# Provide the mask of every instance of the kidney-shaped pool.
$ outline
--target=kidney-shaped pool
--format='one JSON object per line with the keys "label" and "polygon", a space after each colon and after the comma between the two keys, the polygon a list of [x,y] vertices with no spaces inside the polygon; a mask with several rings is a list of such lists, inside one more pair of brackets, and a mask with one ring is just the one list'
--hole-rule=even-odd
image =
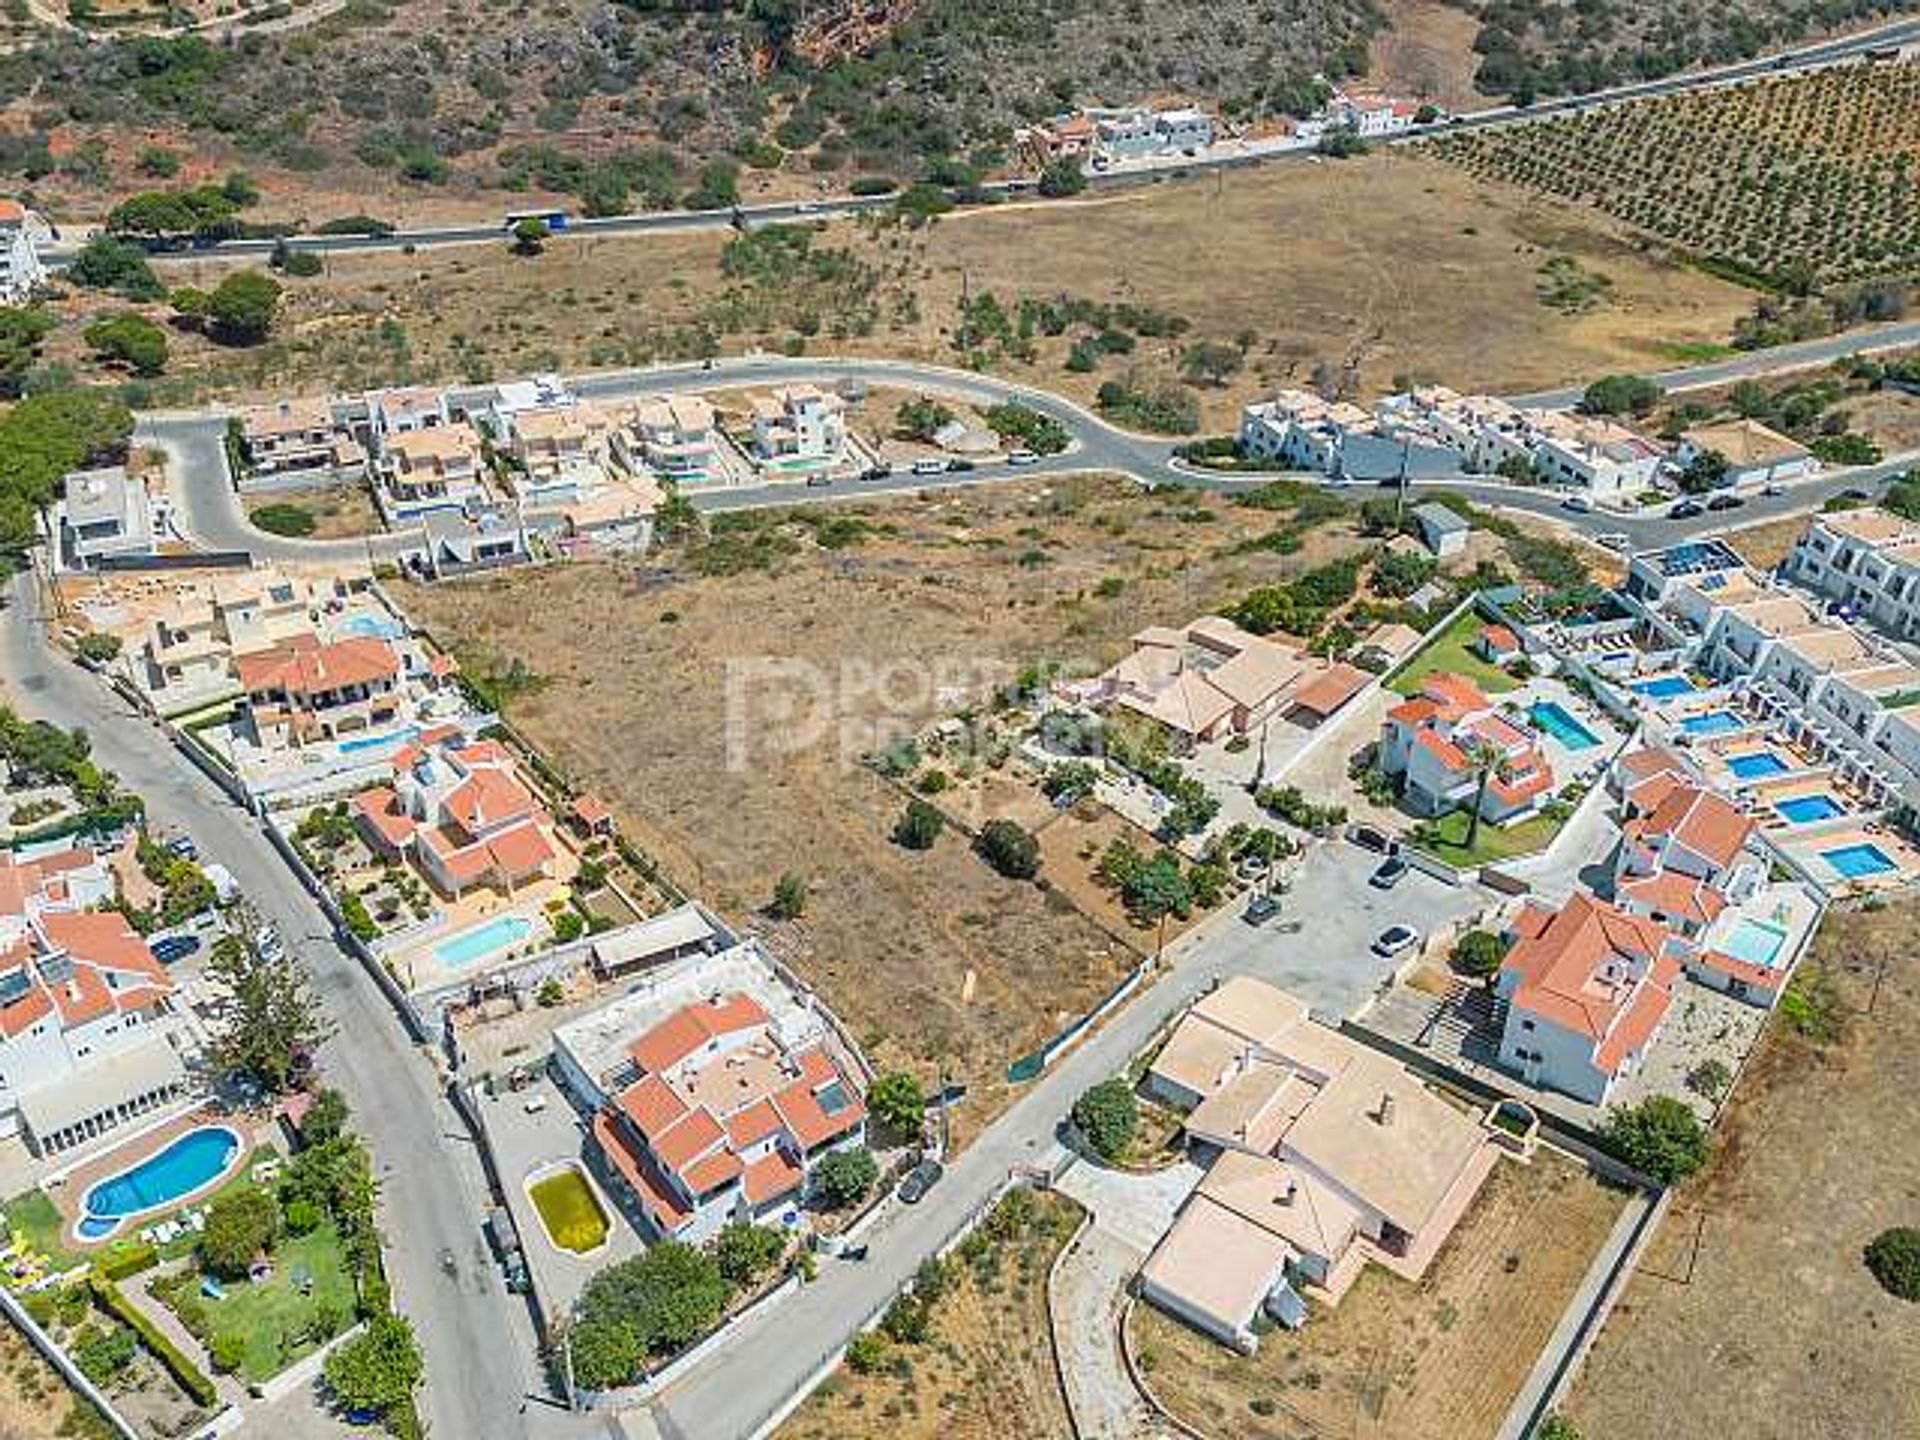
{"label": "kidney-shaped pool", "polygon": [[98,1242],[113,1234],[127,1220],[170,1207],[224,1177],[235,1167],[245,1147],[240,1133],[225,1125],[202,1125],[175,1138],[160,1150],[129,1167],[95,1182],[86,1192],[73,1233],[83,1241]]}

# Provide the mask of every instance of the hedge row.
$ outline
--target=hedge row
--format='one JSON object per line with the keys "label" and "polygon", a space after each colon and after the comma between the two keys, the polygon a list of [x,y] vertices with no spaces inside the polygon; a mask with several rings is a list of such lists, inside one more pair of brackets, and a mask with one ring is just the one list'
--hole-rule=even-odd
{"label": "hedge row", "polygon": [[91,1273],[109,1281],[120,1281],[154,1267],[160,1259],[156,1246],[150,1242],[142,1242],[132,1247],[116,1251],[92,1265]]}
{"label": "hedge row", "polygon": [[89,1279],[95,1300],[103,1309],[133,1330],[143,1345],[161,1362],[198,1406],[210,1408],[217,1404],[218,1396],[213,1382],[133,1305],[112,1281],[96,1274]]}

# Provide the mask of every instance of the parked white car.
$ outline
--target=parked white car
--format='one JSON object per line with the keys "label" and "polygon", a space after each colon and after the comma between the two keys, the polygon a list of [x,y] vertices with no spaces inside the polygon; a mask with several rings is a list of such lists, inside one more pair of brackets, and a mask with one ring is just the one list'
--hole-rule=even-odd
{"label": "parked white car", "polygon": [[1372,947],[1375,952],[1384,958],[1394,958],[1417,945],[1421,938],[1420,932],[1413,927],[1405,924],[1394,924],[1382,932],[1376,939]]}

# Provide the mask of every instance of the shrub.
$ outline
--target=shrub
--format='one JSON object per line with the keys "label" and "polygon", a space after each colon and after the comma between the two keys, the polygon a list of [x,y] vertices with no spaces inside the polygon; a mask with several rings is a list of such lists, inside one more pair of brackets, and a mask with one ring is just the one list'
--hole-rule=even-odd
{"label": "shrub", "polygon": [[255,527],[271,534],[292,538],[304,538],[312,535],[318,524],[313,514],[301,505],[289,502],[274,502],[262,506],[251,512],[250,519]]}
{"label": "shrub", "polygon": [[889,1348],[886,1337],[877,1331],[862,1331],[849,1343],[846,1353],[847,1366],[856,1374],[865,1375],[877,1373],[886,1361]]}
{"label": "shrub", "polygon": [[70,1343],[73,1358],[86,1377],[96,1385],[107,1386],[115,1382],[132,1362],[137,1346],[134,1332],[122,1325],[101,1326],[89,1323],[81,1328]]}
{"label": "shrub", "polygon": [[94,1262],[91,1268],[93,1273],[111,1281],[120,1281],[150,1269],[159,1263],[158,1249],[150,1242],[143,1241],[127,1248],[115,1251]]}
{"label": "shrub", "polygon": [[945,819],[941,812],[927,801],[915,798],[909,801],[894,830],[893,837],[896,842],[909,850],[924,851],[930,849],[944,829]]}
{"label": "shrub", "polygon": [[1617,374],[1607,376],[1589,385],[1583,393],[1579,408],[1594,415],[1645,414],[1651,411],[1661,398],[1662,390],[1657,383],[1645,377],[1634,375]]}
{"label": "shrub", "polygon": [[1492,932],[1477,929],[1465,932],[1455,943],[1449,957],[1449,964],[1459,974],[1473,978],[1486,979],[1499,971],[1506,947],[1501,938]]}
{"label": "shrub", "polygon": [[1708,1157],[1708,1136],[1690,1107],[1674,1097],[1655,1094],[1630,1107],[1616,1107],[1609,1116],[1600,1138],[1612,1154],[1664,1185],[1672,1185],[1696,1172]]}
{"label": "shrub", "polygon": [[1032,879],[1040,868],[1039,844],[1032,835],[1016,822],[1003,818],[989,821],[981,830],[977,844],[981,856],[1001,875],[1018,880]]}
{"label": "shrub", "polygon": [[1709,1058],[1692,1068],[1685,1078],[1688,1088],[1708,1099],[1718,1101],[1725,1093],[1732,1080],[1732,1073],[1726,1063],[1716,1058]]}
{"label": "shrub", "polygon": [[158,376],[164,369],[169,355],[165,331],[140,315],[130,312],[100,318],[89,324],[83,332],[83,338],[94,355],[105,361],[123,364],[140,376]]}
{"label": "shrub", "polygon": [[721,1275],[734,1287],[746,1287],[763,1275],[779,1258],[785,1247],[785,1241],[779,1232],[764,1226],[736,1222],[723,1227],[714,1239],[713,1254]]}
{"label": "shrub", "polygon": [[94,663],[106,663],[116,658],[122,651],[123,643],[119,636],[103,631],[93,631],[81,636],[75,645],[76,652],[81,659]]}
{"label": "shrub", "polygon": [[1083,1093],[1074,1104],[1071,1115],[1074,1124],[1097,1154],[1108,1160],[1115,1160],[1125,1154],[1135,1135],[1138,1123],[1138,1107],[1131,1089],[1124,1080],[1118,1077],[1101,1082]]}
{"label": "shrub", "polygon": [[777,879],[767,911],[775,919],[797,919],[804,913],[808,897],[808,888],[804,877],[793,871],[786,871]]}
{"label": "shrub", "polygon": [[101,1308],[130,1328],[145,1348],[157,1358],[197,1405],[209,1408],[217,1402],[217,1391],[211,1380],[141,1313],[111,1281],[95,1274],[89,1281],[95,1299]]}
{"label": "shrub", "polygon": [[911,1139],[919,1135],[927,1099],[919,1081],[912,1073],[897,1071],[880,1077],[870,1089],[867,1098],[869,1112],[882,1129],[894,1135]]}
{"label": "shrub", "polygon": [[246,1342],[243,1336],[230,1332],[215,1335],[209,1348],[209,1358],[216,1373],[231,1374],[239,1368],[245,1358]]}
{"label": "shrub", "polygon": [[847,1207],[863,1199],[878,1178],[878,1165],[871,1153],[863,1148],[834,1150],[814,1166],[813,1178],[817,1191],[829,1208],[836,1209]]}
{"label": "shrub", "polygon": [[1890,1294],[1909,1302],[1920,1302],[1920,1229],[1901,1226],[1885,1230],[1865,1247],[1864,1260],[1867,1267],[1881,1286]]}

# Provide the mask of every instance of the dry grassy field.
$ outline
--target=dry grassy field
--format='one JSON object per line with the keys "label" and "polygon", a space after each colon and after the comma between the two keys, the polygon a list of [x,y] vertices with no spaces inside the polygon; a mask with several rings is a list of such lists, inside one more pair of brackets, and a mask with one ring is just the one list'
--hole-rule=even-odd
{"label": "dry grassy field", "polygon": [[[539,258],[512,257],[503,245],[330,260],[327,276],[291,285],[282,336],[252,352],[179,345],[180,398],[379,384],[399,377],[473,379],[558,367],[605,366],[756,347],[907,356],[954,363],[962,290],[1007,306],[1061,295],[1154,308],[1187,322],[1179,340],[1139,339],[1132,354],[1106,357],[1092,374],[1064,369],[1073,334],[1036,338],[1031,361],[995,356],[991,369],[1089,399],[1104,379],[1172,377],[1181,347],[1195,340],[1246,341],[1246,364],[1224,387],[1198,391],[1207,425],[1225,427],[1249,394],[1321,373],[1368,394],[1415,376],[1466,388],[1525,389],[1660,363],[1671,343],[1723,341],[1751,296],[1676,263],[1612,227],[1409,153],[1383,153],[1340,164],[1282,166],[1078,202],[1036,203],[949,216],[922,230],[870,223],[823,226],[813,243],[830,277],[778,275],[764,284],[722,274],[723,235],[556,239]],[[1559,254],[1612,281],[1605,304],[1571,316],[1540,303],[1540,266]],[[180,283],[210,283],[217,268],[190,264],[169,272]]]}
{"label": "dry grassy field", "polygon": [[1045,1194],[1036,1197],[1033,1218],[1007,1239],[977,1241],[954,1262],[956,1284],[936,1305],[930,1342],[894,1348],[880,1370],[862,1376],[843,1366],[776,1432],[781,1440],[1056,1440],[1071,1433],[1051,1356],[1045,1285],[1050,1266],[1079,1223],[1081,1212],[1070,1200]]}
{"label": "dry grassy field", "polygon": [[1622,1207],[1625,1198],[1558,1153],[1542,1150],[1528,1167],[1502,1161],[1418,1286],[1370,1266],[1335,1310],[1317,1309],[1302,1331],[1267,1335],[1255,1357],[1241,1357],[1142,1303],[1131,1311],[1132,1340],[1153,1392],[1177,1417],[1211,1435],[1256,1440],[1476,1440],[1493,1435]]}
{"label": "dry grassy field", "polygon": [[10,1324],[0,1324],[0,1440],[95,1440],[112,1434],[103,1418],[69,1389],[63,1379]]}
{"label": "dry grassy field", "polygon": [[1837,977],[1842,1001],[1852,1012],[1841,1041],[1822,1052],[1775,1020],[1721,1120],[1710,1167],[1684,1188],[1587,1361],[1566,1408],[1585,1434],[1610,1440],[1669,1440],[1673,1437],[1738,1434],[1753,1440],[1798,1440],[1809,1436],[1890,1437],[1920,1434],[1920,1332],[1910,1306],[1883,1293],[1862,1264],[1862,1249],[1883,1227],[1915,1223],[1915,1197],[1920,1194],[1920,1131],[1911,1122],[1911,1098],[1920,1084],[1920,1005],[1912,947],[1920,904],[1909,900],[1878,911],[1829,915],[1814,954]]}
{"label": "dry grassy field", "polygon": [[[1103,993],[1133,961],[1126,949],[1059,898],[995,876],[951,829],[928,854],[912,855],[889,841],[902,797],[856,759],[899,728],[954,711],[1043,658],[1101,666],[1147,620],[1195,615],[1362,542],[1329,528],[1296,556],[1229,553],[1237,542],[1272,528],[1272,516],[1205,498],[1143,495],[1130,483],[1093,479],[1048,484],[1016,482],[917,500],[832,509],[833,521],[864,521],[862,542],[828,550],[791,525],[771,532],[792,549],[767,570],[699,577],[683,555],[676,572],[609,562],[523,572],[407,592],[408,610],[466,658],[520,658],[546,683],[509,706],[509,715],[569,772],[614,802],[627,828],[704,900],[740,917],[763,907],[782,871],[803,873],[812,891],[804,918],[768,927],[773,941],[827,995],[882,1064],[947,1060],[991,1109],[1005,1065]],[[801,675],[797,689],[750,680],[767,659]],[[1122,594],[1094,593],[1103,579],[1126,576]]]}

